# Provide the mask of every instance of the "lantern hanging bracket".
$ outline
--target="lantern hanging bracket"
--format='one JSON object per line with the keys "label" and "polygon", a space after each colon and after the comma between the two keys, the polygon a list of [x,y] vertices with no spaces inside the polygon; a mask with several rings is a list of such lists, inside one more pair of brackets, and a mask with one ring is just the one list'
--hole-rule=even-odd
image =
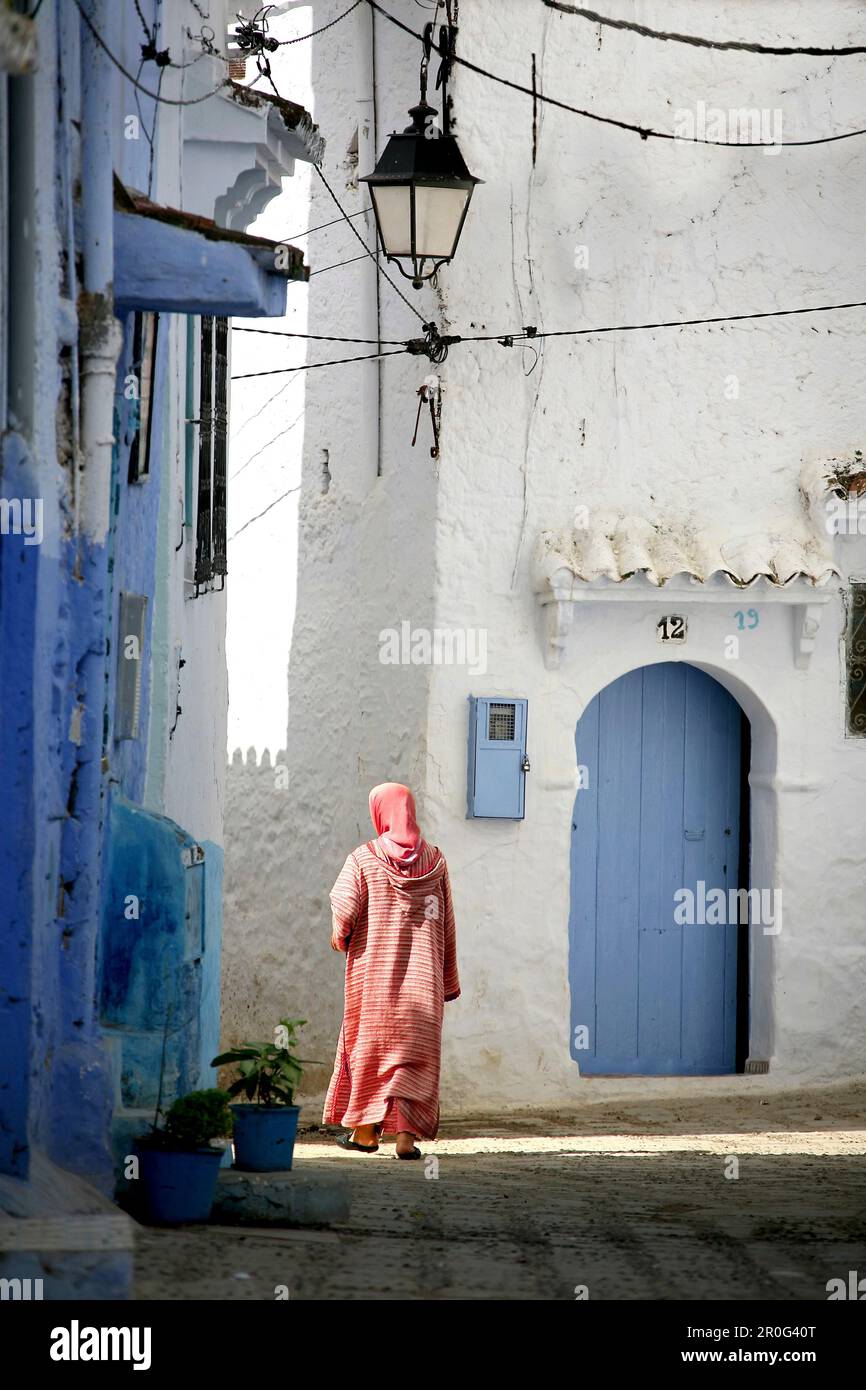
{"label": "lantern hanging bracket", "polygon": [[436,76],[436,90],[442,89],[442,126],[443,134],[450,133],[450,113],[447,87],[453,65],[456,50],[457,28],[452,21],[451,0],[446,0],[447,22],[439,27],[438,43],[435,36],[435,20],[426,24],[423,30],[423,42],[420,77],[422,102],[426,102],[427,88],[427,77],[429,62],[433,52],[438,54],[440,61]]}

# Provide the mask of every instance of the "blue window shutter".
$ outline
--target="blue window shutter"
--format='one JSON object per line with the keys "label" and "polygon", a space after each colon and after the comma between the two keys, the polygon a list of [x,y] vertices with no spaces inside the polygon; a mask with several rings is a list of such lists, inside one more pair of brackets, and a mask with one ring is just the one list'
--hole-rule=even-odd
{"label": "blue window shutter", "polygon": [[525,793],[525,775],[523,765],[526,753],[527,699],[504,697],[470,697],[467,797],[467,817],[472,818],[522,819],[524,815]]}

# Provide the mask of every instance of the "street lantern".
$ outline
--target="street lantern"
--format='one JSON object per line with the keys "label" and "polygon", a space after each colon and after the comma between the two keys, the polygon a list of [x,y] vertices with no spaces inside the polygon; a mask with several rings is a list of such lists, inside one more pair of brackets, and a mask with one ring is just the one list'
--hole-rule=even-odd
{"label": "street lantern", "polygon": [[[413,124],[401,133],[392,133],[373,173],[359,180],[369,185],[379,238],[385,255],[417,289],[454,256],[475,185],[483,181],[469,173],[454,135],[444,134],[432,121],[437,113],[422,96],[421,102],[409,111]],[[411,269],[405,269],[401,261],[407,261]]]}

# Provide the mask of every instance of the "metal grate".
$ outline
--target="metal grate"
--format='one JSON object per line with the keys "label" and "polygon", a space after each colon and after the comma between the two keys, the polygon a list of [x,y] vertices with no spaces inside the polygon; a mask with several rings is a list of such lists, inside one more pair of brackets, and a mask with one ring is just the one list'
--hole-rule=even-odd
{"label": "metal grate", "polygon": [[847,727],[849,735],[857,737],[866,737],[866,583],[853,583],[850,588],[846,658],[847,694]]}
{"label": "metal grate", "polygon": [[213,556],[213,573],[224,577],[227,572],[227,541],[226,532],[228,424],[228,318],[218,317],[215,321],[214,350],[214,362],[215,384],[213,418],[214,440],[212,530]]}
{"label": "metal grate", "polygon": [[201,316],[198,489],[197,498],[195,580],[197,593],[209,587],[216,576],[224,577],[227,572],[226,501],[227,487],[228,419],[228,343],[229,321],[226,317]]}
{"label": "metal grate", "polygon": [[212,460],[213,424],[213,317],[205,315],[201,319],[200,360],[199,435],[195,580],[197,586],[207,584],[213,576],[212,533]]}
{"label": "metal grate", "polygon": [[745,1074],[767,1074],[769,1071],[769,1060],[764,1059],[748,1058],[745,1063],[744,1070]]}
{"label": "metal grate", "polygon": [[512,703],[491,703],[489,707],[488,722],[488,739],[492,741],[513,741],[515,736],[515,716],[516,706]]}

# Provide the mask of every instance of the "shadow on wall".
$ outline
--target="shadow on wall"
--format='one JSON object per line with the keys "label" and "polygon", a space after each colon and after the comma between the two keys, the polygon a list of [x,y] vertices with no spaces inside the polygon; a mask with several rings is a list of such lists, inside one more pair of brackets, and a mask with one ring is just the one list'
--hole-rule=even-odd
{"label": "shadow on wall", "polygon": [[[288,768],[285,750],[279,750],[273,759],[266,748],[259,759],[253,747],[244,756],[238,748],[227,768],[225,812],[226,842],[223,951],[222,956],[222,1043],[228,1046],[247,1039],[264,1039],[281,1016],[306,1017],[310,1021],[303,1052],[330,1060],[327,1067],[307,1069],[304,1091],[316,1097],[326,1089],[335,1037],[332,1015],[340,993],[341,973],[333,969],[334,997],[326,1002],[310,996],[308,980],[323,975],[327,957],[332,956],[326,934],[311,925],[309,950],[298,951],[298,931],[290,931],[287,908],[290,874],[288,846],[290,822]],[[311,955],[319,967],[312,975],[309,969]]]}

